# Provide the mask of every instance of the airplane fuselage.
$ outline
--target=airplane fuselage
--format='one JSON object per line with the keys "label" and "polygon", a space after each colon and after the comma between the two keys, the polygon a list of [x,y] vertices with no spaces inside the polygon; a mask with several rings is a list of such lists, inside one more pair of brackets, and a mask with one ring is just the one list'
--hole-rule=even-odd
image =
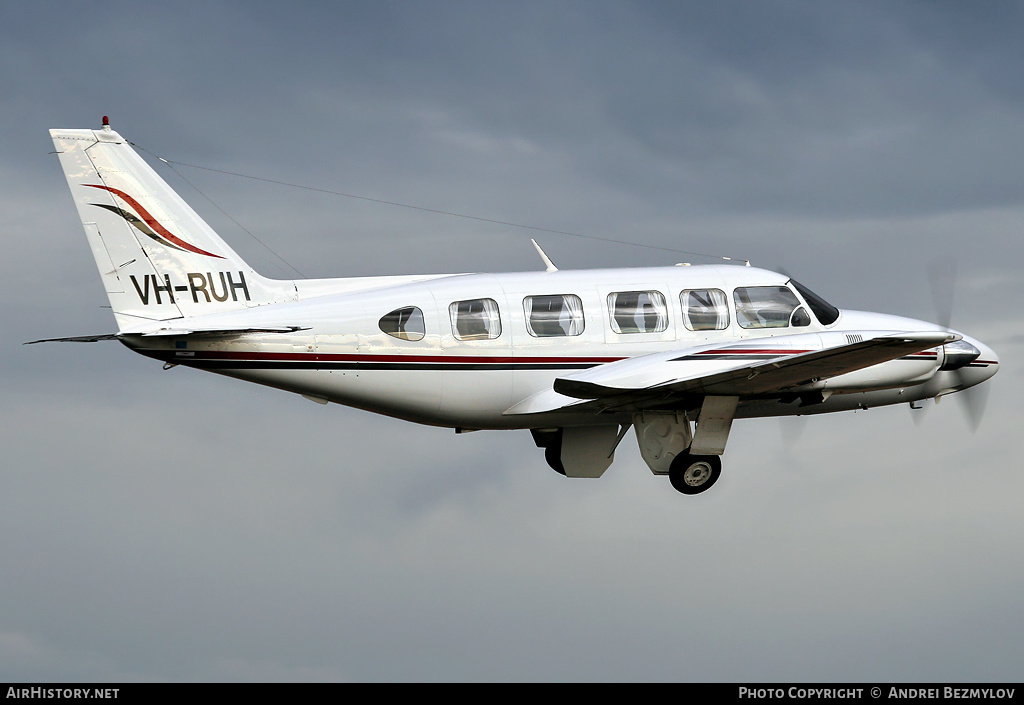
{"label": "airplane fuselage", "polygon": [[[311,297],[204,317],[210,325],[233,327],[279,325],[301,328],[293,332],[197,337],[126,337],[122,340],[136,351],[169,362],[203,369],[302,394],[315,400],[334,402],[420,423],[464,429],[502,429],[594,424],[594,416],[575,413],[507,414],[516,403],[550,388],[556,377],[609,362],[680,349],[798,335],[808,351],[828,345],[831,340],[868,332],[934,330],[934,324],[883,314],[842,310],[832,323],[822,324],[797,289],[789,289],[808,315],[797,321],[775,321],[771,327],[743,327],[736,290],[787,286],[788,276],[750,267],[723,265],[439,276],[415,281],[388,279],[378,288],[375,280],[337,280],[336,287],[367,287],[330,295],[330,280],[321,281]],[[943,354],[941,348],[910,355],[828,380],[822,388],[830,393],[818,403],[803,406],[790,397],[744,400],[736,411],[737,418],[818,413],[916,401],[937,396],[957,384],[942,373]],[[701,330],[691,330],[683,316],[684,292],[722,292],[727,320]],[[644,330],[641,312],[633,314],[641,323],[626,331],[616,321],[615,295],[637,293],[663,307],[653,325]],[[469,301],[492,301],[497,328],[488,335],[460,335],[457,303]],[[561,327],[539,333],[528,304],[551,297],[577,297],[580,310],[561,314]],[[382,317],[404,309],[417,309],[422,317],[422,336],[397,336],[382,329]],[[997,357],[978,341],[970,341],[982,352],[968,372],[982,379],[994,373]],[[215,296],[231,295],[220,282],[234,281],[240,294],[239,278],[210,276]],[[605,424],[629,417],[629,411],[610,412],[602,420]],[[566,329],[566,318],[578,317],[575,328]],[[757,358],[756,345],[747,356]]]}

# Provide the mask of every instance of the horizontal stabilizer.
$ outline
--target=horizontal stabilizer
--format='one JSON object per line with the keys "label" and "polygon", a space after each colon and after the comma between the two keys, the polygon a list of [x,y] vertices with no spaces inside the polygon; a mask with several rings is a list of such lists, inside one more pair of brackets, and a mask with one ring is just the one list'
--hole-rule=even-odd
{"label": "horizontal stabilizer", "polygon": [[84,336],[66,337],[36,340],[23,343],[25,345],[49,342],[93,342],[113,340],[118,340],[118,334],[100,334],[98,335]]}

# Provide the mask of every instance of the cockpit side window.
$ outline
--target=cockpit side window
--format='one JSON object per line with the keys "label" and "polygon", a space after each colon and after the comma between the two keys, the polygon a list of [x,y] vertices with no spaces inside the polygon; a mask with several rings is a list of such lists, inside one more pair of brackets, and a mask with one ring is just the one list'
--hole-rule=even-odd
{"label": "cockpit side window", "polygon": [[839,309],[832,305],[810,290],[795,280],[791,279],[789,283],[797,290],[807,303],[818,320],[823,325],[830,325],[836,321],[839,317],[840,313]]}
{"label": "cockpit side window", "polygon": [[526,297],[523,301],[528,333],[535,337],[577,336],[583,333],[584,321],[582,301],[578,296],[570,294],[563,295],[547,295]]}
{"label": "cockpit side window", "polygon": [[811,318],[803,306],[799,306],[793,313],[790,320],[791,325],[795,327],[803,327],[811,325]]}
{"label": "cockpit side window", "polygon": [[498,307],[497,303],[492,299],[476,299],[453,302],[449,307],[451,322],[454,335],[458,340],[474,340],[493,339],[499,337],[501,333],[501,325]]}
{"label": "cockpit side window", "polygon": [[680,293],[680,299],[683,322],[687,329],[692,331],[711,330],[723,330],[729,326],[729,310],[725,292],[717,289],[700,289],[698,290],[685,290]]}
{"label": "cockpit side window", "polygon": [[763,286],[757,287],[737,288],[734,292],[734,298],[737,314],[737,321],[742,328],[749,329],[769,328],[810,325],[809,315],[803,310],[797,297],[786,286]]}
{"label": "cockpit side window", "polygon": [[385,333],[399,339],[414,341],[422,340],[425,335],[425,326],[422,311],[417,307],[403,307],[384,315],[379,321],[379,328]]}
{"label": "cockpit side window", "polygon": [[617,292],[608,295],[607,299],[612,328],[617,333],[643,333],[660,332],[666,330],[668,322],[667,307],[664,296],[658,291],[632,291],[630,292]]}

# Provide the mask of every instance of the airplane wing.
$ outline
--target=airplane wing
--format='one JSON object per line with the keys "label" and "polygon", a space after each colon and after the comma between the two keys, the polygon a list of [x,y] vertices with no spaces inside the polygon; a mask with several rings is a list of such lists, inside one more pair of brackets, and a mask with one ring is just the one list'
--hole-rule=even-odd
{"label": "airplane wing", "polygon": [[863,332],[859,334],[803,334],[744,340],[724,345],[709,345],[624,359],[555,379],[552,389],[533,396],[507,410],[505,414],[525,414],[559,410],[637,410],[645,408],[683,406],[707,396],[735,396],[742,399],[782,396],[810,384],[933,348],[961,337],[944,331],[928,332]]}

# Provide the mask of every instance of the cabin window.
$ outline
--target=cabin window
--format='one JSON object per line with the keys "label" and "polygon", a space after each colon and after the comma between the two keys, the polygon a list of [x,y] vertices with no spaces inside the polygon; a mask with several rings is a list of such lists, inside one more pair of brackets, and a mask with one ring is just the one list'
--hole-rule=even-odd
{"label": "cabin window", "polygon": [[379,321],[379,328],[385,333],[396,338],[413,341],[421,340],[425,335],[425,326],[422,311],[417,307],[403,307],[384,315]]}
{"label": "cabin window", "polygon": [[476,299],[454,302],[450,305],[449,309],[453,332],[456,338],[460,340],[472,340],[493,339],[499,337],[501,333],[501,326],[498,307],[497,303],[492,299]]}
{"label": "cabin window", "polygon": [[801,294],[809,307],[822,325],[829,325],[835,322],[839,318],[840,312],[837,308],[826,301],[803,285],[796,281],[791,279],[789,283],[795,287],[797,291]]}
{"label": "cabin window", "polygon": [[613,292],[607,298],[612,328],[616,333],[647,333],[664,331],[667,327],[668,319],[666,302],[663,295],[656,291]]}
{"label": "cabin window", "polygon": [[702,289],[698,290],[685,290],[681,292],[680,299],[683,321],[686,328],[692,331],[713,330],[723,330],[729,326],[729,312],[727,298],[724,291],[716,289]]}
{"label": "cabin window", "polygon": [[581,299],[577,295],[569,294],[565,295],[548,295],[525,297],[524,307],[528,332],[535,337],[576,336],[582,334],[584,327],[584,319]]}
{"label": "cabin window", "polygon": [[759,287],[737,288],[734,292],[734,299],[736,306],[737,320],[740,326],[745,329],[772,328],[793,326],[808,326],[811,319],[791,290],[783,286],[763,286]]}

